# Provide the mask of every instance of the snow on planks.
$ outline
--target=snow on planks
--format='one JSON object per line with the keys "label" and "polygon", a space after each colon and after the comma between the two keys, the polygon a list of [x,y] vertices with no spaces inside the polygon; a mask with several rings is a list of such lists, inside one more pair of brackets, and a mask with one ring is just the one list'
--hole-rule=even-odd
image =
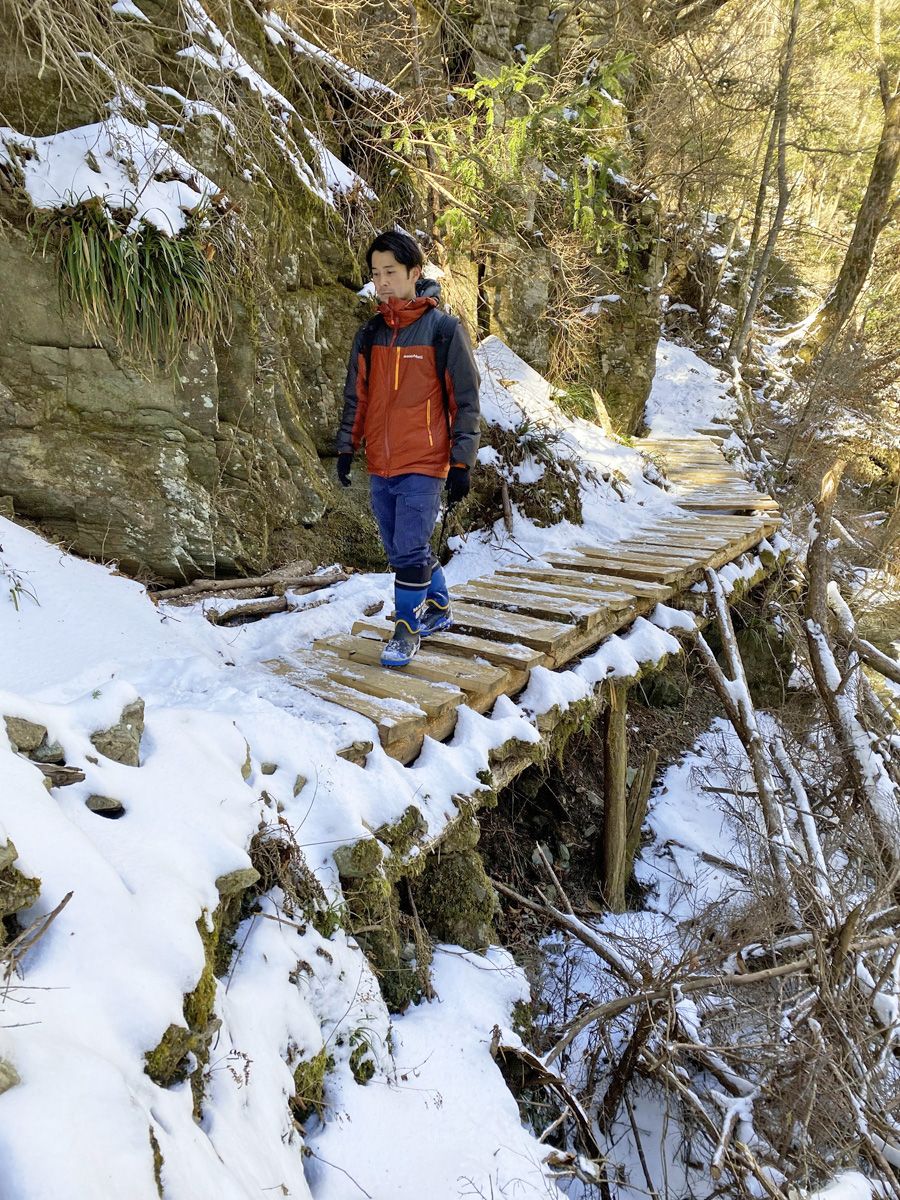
{"label": "snow on planks", "polygon": [[709,437],[696,437],[643,443],[666,469],[683,516],[655,518],[629,540],[604,546],[574,546],[527,565],[502,568],[491,576],[452,588],[454,629],[429,637],[406,670],[392,671],[379,667],[381,648],[393,631],[388,621],[356,621],[351,633],[316,641],[312,647],[268,664],[269,668],[328,703],[359,713],[374,722],[384,751],[405,764],[417,757],[426,736],[442,739],[452,734],[460,704],[486,713],[501,694],[516,695],[526,685],[533,666],[561,667],[702,578],[703,569],[722,567],[773,534],[780,524],[776,502],[743,480]]}

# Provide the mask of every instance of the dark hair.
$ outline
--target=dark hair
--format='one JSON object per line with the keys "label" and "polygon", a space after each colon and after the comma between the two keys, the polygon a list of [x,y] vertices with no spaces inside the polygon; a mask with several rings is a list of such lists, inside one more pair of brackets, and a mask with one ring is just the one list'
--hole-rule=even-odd
{"label": "dark hair", "polygon": [[366,253],[366,260],[367,268],[371,271],[373,252],[391,252],[397,261],[409,269],[413,267],[422,267],[424,263],[424,256],[418,244],[409,234],[393,231],[384,231],[373,240]]}

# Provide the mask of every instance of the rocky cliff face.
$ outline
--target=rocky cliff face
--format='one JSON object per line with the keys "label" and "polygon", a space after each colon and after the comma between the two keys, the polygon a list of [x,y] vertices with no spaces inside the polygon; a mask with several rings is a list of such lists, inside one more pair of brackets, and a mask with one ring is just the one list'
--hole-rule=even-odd
{"label": "rocky cliff face", "polygon": [[238,569],[261,569],[271,562],[274,541],[303,543],[303,530],[323,518],[330,490],[318,453],[327,453],[338,410],[346,348],[358,317],[359,302],[347,289],[309,273],[294,255],[284,264],[267,323],[254,325],[245,309],[237,308],[229,345],[187,350],[176,371],[140,370],[122,359],[112,338],[99,344],[86,334],[77,317],[60,311],[54,265],[35,256],[26,234],[13,230],[0,244],[0,494],[11,495],[16,513],[40,522],[43,529],[83,554],[120,562],[124,569],[173,578]]}
{"label": "rocky cliff face", "polygon": [[[372,562],[372,541],[361,488],[337,497],[321,458],[330,456],[350,338],[367,311],[355,294],[361,279],[349,242],[365,242],[367,231],[347,232],[353,200],[330,204],[310,187],[321,142],[303,135],[313,112],[330,112],[320,75],[292,59],[266,22],[268,11],[146,0],[140,10],[148,20],[115,13],[103,17],[131,54],[127,64],[148,85],[135,120],[155,120],[187,163],[212,181],[254,225],[253,288],[235,288],[228,338],[187,347],[175,369],[132,359],[110,328],[87,331],[79,313],[60,305],[57,265],[33,234],[19,158],[0,155],[0,500],[81,554],[119,562],[124,570],[166,579],[267,568],[297,553]],[[485,262],[453,262],[445,293],[480,334],[496,333],[541,371],[551,362],[553,330],[546,317],[554,286],[552,256],[537,243],[529,255],[512,246]],[[135,102],[121,81],[104,91],[68,77],[52,56],[43,71],[6,10],[0,45],[0,122],[31,138],[92,124]],[[629,432],[641,413],[655,341],[655,296],[642,277],[635,285],[637,313],[627,312],[627,329],[598,322],[594,367],[625,400],[609,404]],[[563,44],[574,32],[556,27],[544,5],[523,20],[513,6],[500,3],[470,17],[470,70],[494,70],[515,45]],[[438,46],[443,34],[422,15],[423,47]],[[228,122],[239,112],[243,128],[236,137]],[[161,87],[170,109],[153,109]],[[182,122],[172,121],[171,105],[183,105]],[[344,89],[344,116],[354,111]]]}

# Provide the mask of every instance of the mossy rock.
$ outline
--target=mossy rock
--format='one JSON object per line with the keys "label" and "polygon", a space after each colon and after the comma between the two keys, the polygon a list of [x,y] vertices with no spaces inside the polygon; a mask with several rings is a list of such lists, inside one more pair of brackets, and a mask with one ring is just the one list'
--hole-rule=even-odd
{"label": "mossy rock", "polygon": [[427,830],[427,823],[421,811],[413,805],[409,805],[397,822],[384,824],[375,830],[375,838],[389,846],[394,856],[406,857],[415,845],[419,844]]}
{"label": "mossy rock", "polygon": [[[184,1025],[171,1024],[156,1047],[145,1054],[145,1072],[160,1086],[169,1087],[190,1077],[195,1117],[199,1119],[202,1112],[204,1080],[211,1042],[220,1025],[214,1009],[218,977],[225,974],[230,964],[235,930],[242,916],[245,895],[243,890],[236,890],[222,898],[211,918],[205,911],[197,921],[197,929],[204,948],[204,965],[197,983],[192,991],[185,995],[183,1005]],[[243,869],[243,878],[250,878],[252,868]]]}
{"label": "mossy rock", "polygon": [[373,838],[361,839],[353,843],[338,847],[333,854],[334,860],[342,879],[353,880],[364,878],[373,874],[380,868],[383,858],[383,852],[378,842]]}
{"label": "mossy rock", "polygon": [[15,917],[17,913],[29,907],[36,902],[40,894],[41,882],[39,878],[29,877],[13,865],[17,858],[17,851],[13,842],[9,841],[0,847],[0,946],[4,945],[8,934],[14,932],[16,927]]}
{"label": "mossy rock", "polygon": [[450,822],[444,834],[441,839],[439,852],[444,854],[474,849],[480,840],[480,825],[475,812],[474,806],[464,800],[460,805],[459,816]]}
{"label": "mossy rock", "polygon": [[0,1095],[18,1085],[21,1081],[17,1071],[12,1064],[3,1058],[0,1058]]}
{"label": "mossy rock", "polygon": [[685,698],[686,684],[683,670],[680,674],[671,669],[666,671],[645,676],[636,687],[636,698],[649,708],[674,708],[682,706]]}
{"label": "mossy rock", "polygon": [[140,766],[140,747],[144,726],[144,700],[140,698],[124,707],[118,722],[107,729],[94,732],[90,739],[93,746],[103,756],[120,763],[135,767]]}
{"label": "mossy rock", "polygon": [[530,1044],[533,1038],[535,1021],[533,1007],[530,1001],[520,1000],[514,1004],[511,1016],[511,1025],[513,1030],[522,1040],[526,1044]]}
{"label": "mossy rock", "polygon": [[311,1058],[298,1063],[293,1072],[295,1091],[291,1106],[295,1118],[302,1123],[314,1114],[322,1117],[324,1110],[324,1088],[326,1075],[333,1066],[333,1060],[328,1054],[325,1046]]}
{"label": "mossy rock", "polygon": [[498,911],[498,901],[479,854],[473,849],[444,854],[438,852],[431,856],[421,876],[412,886],[416,907],[422,921],[434,939],[460,945],[471,950],[482,951],[496,939],[494,921]]}
{"label": "mossy rock", "polygon": [[193,1035],[190,1029],[173,1023],[166,1030],[157,1046],[145,1054],[145,1072],[159,1086],[168,1088],[187,1079],[189,1056],[193,1043]]}
{"label": "mossy rock", "polygon": [[380,873],[356,881],[356,886],[346,893],[349,931],[361,945],[379,982],[384,1001],[391,1012],[402,1012],[412,1003],[417,1003],[427,991],[430,961],[430,945],[413,917],[401,910],[397,887]]}
{"label": "mossy rock", "polygon": [[160,1146],[154,1130],[151,1125],[149,1128],[149,1137],[153,1159],[154,1178],[156,1185],[158,1196],[163,1200],[164,1196],[164,1187],[162,1179],[162,1172],[164,1164],[164,1160]]}

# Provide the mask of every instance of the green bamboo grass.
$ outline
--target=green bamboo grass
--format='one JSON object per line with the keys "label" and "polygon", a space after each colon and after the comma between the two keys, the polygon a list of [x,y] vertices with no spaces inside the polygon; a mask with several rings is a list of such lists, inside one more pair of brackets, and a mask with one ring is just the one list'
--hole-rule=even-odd
{"label": "green bamboo grass", "polygon": [[127,232],[97,197],[40,215],[44,254],[55,247],[62,305],[81,314],[86,328],[99,340],[112,333],[121,351],[134,361],[171,367],[186,346],[197,342],[209,344],[227,333],[231,277],[227,249],[204,214],[194,214],[184,232],[174,238],[143,222],[135,232]]}

